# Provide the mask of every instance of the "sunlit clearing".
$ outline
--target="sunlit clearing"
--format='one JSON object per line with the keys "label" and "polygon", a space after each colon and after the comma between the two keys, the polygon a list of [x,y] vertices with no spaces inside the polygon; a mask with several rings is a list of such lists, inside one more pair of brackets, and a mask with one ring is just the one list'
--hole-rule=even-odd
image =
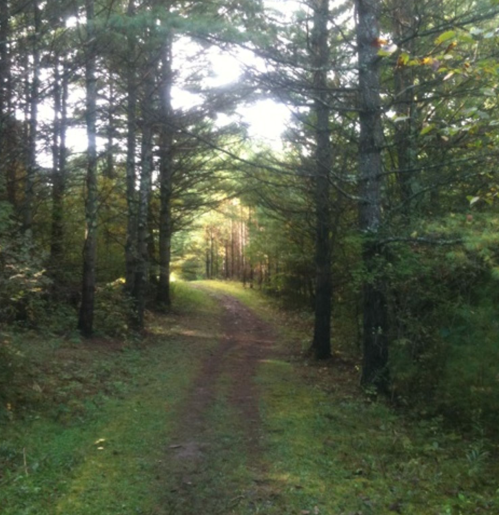
{"label": "sunlit clearing", "polygon": [[176,277],[175,273],[171,273],[170,276],[170,283],[173,283],[177,281],[177,277]]}

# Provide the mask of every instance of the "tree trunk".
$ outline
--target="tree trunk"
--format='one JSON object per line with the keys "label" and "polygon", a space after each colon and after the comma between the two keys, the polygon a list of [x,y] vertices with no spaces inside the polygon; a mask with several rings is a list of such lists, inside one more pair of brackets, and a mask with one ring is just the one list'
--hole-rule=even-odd
{"label": "tree trunk", "polygon": [[9,15],[9,3],[5,0],[0,3],[0,200],[11,200],[11,195],[9,195],[9,182],[8,174],[10,167],[8,163],[10,160],[8,154],[8,133],[7,128],[10,117],[10,66],[9,43],[10,34]]}
{"label": "tree trunk", "polygon": [[225,279],[229,279],[230,275],[230,264],[229,245],[229,241],[227,238],[225,241],[225,268],[224,273]]}
{"label": "tree trunk", "polygon": [[[126,282],[125,287],[127,292],[131,294],[134,289],[134,283],[136,271],[137,257],[137,203],[136,180],[135,162],[136,144],[136,120],[137,98],[137,90],[135,54],[135,38],[134,34],[128,34],[128,41],[127,85],[127,143],[126,166],[126,187],[127,213],[127,228],[125,250],[125,278]],[[127,16],[131,18],[135,15],[134,0],[129,0]]]}
{"label": "tree trunk", "polygon": [[173,158],[172,154],[173,136],[173,111],[171,102],[172,74],[172,39],[168,34],[162,51],[161,66],[161,77],[162,77],[160,94],[162,121],[160,139],[160,211],[159,234],[159,279],[157,293],[157,302],[167,309],[171,308],[170,283],[170,272],[172,225],[171,205],[173,172]]}
{"label": "tree trunk", "polygon": [[0,3],[0,128],[2,128],[7,117],[9,101],[7,93],[9,88],[8,85],[8,79],[10,74],[9,65],[9,39],[10,35],[9,16],[9,7],[8,2],[5,0]]}
{"label": "tree trunk", "polygon": [[143,123],[141,149],[141,168],[137,223],[137,262],[135,270],[134,288],[132,294],[134,301],[134,313],[133,324],[136,330],[142,330],[144,326],[144,320],[148,257],[148,216],[152,177],[153,165],[152,147],[153,143],[153,118],[152,107],[155,87],[154,80],[155,67],[149,63],[144,81],[145,82],[144,95],[141,103],[142,119]]}
{"label": "tree trunk", "polygon": [[62,63],[62,77],[59,72],[59,57],[56,55],[54,69],[54,122],[53,145],[52,151],[53,155],[52,190],[52,213],[50,254],[51,274],[54,280],[55,289],[62,283],[61,267],[64,245],[64,207],[63,203],[65,190],[67,162],[66,135],[67,129],[68,76],[67,62]]}
{"label": "tree trunk", "polygon": [[316,288],[314,330],[312,349],[316,359],[328,359],[331,354],[331,319],[332,297],[331,256],[331,226],[329,198],[330,185],[329,184],[332,161],[329,122],[330,109],[328,105],[327,90],[327,77],[329,57],[328,30],[329,0],[315,0],[314,5],[314,27],[312,37],[312,53],[314,72],[313,80],[315,127],[316,148],[315,157],[315,192],[316,226],[315,258],[316,270]]}
{"label": "tree trunk", "polygon": [[97,97],[96,62],[94,16],[94,0],[86,0],[87,34],[85,77],[86,89],[86,110],[85,114],[88,145],[87,149],[86,204],[85,214],[86,218],[86,234],[83,251],[83,265],[82,298],[80,309],[78,328],[84,337],[90,337],[93,332],[94,306],[95,294],[96,270],[97,217],[98,194],[97,187],[97,160],[96,137]]}
{"label": "tree trunk", "polygon": [[[415,119],[416,113],[413,88],[414,84],[414,67],[404,66],[397,66],[394,71],[394,83],[395,103],[394,107],[398,120],[395,126],[395,145],[397,158],[398,178],[400,197],[402,207],[401,211],[407,223],[410,219],[412,209],[411,202],[414,186],[414,170],[416,166]],[[397,40],[403,40],[408,36],[408,31],[412,28],[415,18],[414,0],[406,0],[402,2],[396,2],[393,11],[393,20],[394,34]],[[412,51],[414,40],[410,40],[409,44]]]}
{"label": "tree trunk", "polygon": [[210,247],[209,251],[210,255],[210,260],[209,279],[213,279],[215,271],[215,267],[214,263],[215,259],[215,246],[213,232],[211,228],[210,230]]}
{"label": "tree trunk", "polygon": [[32,236],[34,189],[35,180],[37,169],[36,148],[36,144],[38,128],[38,111],[40,80],[40,53],[39,44],[41,28],[41,15],[38,3],[38,0],[33,0],[32,4],[34,21],[33,29],[34,33],[33,38],[33,50],[32,79],[29,96],[29,121],[28,144],[28,158],[25,185],[25,192],[23,211],[23,231],[30,239]]}
{"label": "tree trunk", "polygon": [[366,276],[363,287],[363,367],[361,381],[363,385],[373,386],[380,391],[386,391],[389,383],[388,364],[388,341],[387,337],[388,321],[386,303],[382,281],[378,272],[378,262],[380,258],[380,249],[378,241],[381,218],[381,182],[382,172],[381,147],[383,138],[381,120],[379,59],[375,43],[379,37],[378,16],[380,5],[378,0],[357,0],[357,36],[359,67],[359,109],[360,128],[359,157],[360,189],[359,223],[364,239],[362,251]]}
{"label": "tree trunk", "polygon": [[[155,225],[154,212],[153,214],[152,204],[149,199],[148,216],[148,226],[147,247],[148,251],[147,254],[148,274],[149,280],[148,278],[149,285],[153,286],[158,284],[158,260],[156,256],[156,250]],[[152,188],[152,181],[151,186]]]}
{"label": "tree trunk", "polygon": [[114,167],[114,135],[115,131],[114,120],[114,97],[115,93],[113,85],[113,78],[111,74],[109,78],[109,88],[108,92],[109,96],[108,107],[108,117],[106,131],[107,140],[106,151],[106,159],[105,176],[110,179],[113,179],[115,174]]}

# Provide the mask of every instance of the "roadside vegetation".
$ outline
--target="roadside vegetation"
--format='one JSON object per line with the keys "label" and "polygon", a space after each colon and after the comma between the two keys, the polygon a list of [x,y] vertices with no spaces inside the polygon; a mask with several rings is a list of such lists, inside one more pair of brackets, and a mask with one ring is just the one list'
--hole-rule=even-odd
{"label": "roadside vegetation", "polygon": [[[16,380],[7,390],[5,401],[8,409],[3,415],[1,426],[0,457],[0,503],[2,515],[37,514],[150,514],[160,505],[165,491],[165,475],[161,473],[169,436],[175,423],[175,416],[200,362],[217,342],[216,336],[205,331],[217,313],[217,306],[209,297],[197,291],[177,286],[177,312],[166,320],[161,316],[149,314],[147,336],[139,341],[41,338],[29,332],[18,333],[13,337],[2,334],[12,357]],[[207,335],[200,342],[193,334]]]}
{"label": "roadside vegetation", "polygon": [[[232,283],[204,281],[194,287],[177,281],[174,286],[176,310],[169,315],[148,313],[148,334],[137,340],[102,339],[87,342],[74,338],[41,338],[27,331],[14,337],[2,334],[17,367],[1,423],[0,462],[0,503],[2,515],[103,514],[254,514],[370,514],[393,513],[443,515],[487,514],[499,512],[497,446],[478,425],[465,433],[448,425],[441,417],[425,417],[362,391],[358,384],[358,364],[353,357],[339,353],[329,362],[320,364],[304,356],[309,319],[281,309],[257,291]],[[223,373],[217,381],[215,402],[208,406],[202,444],[202,460],[194,463],[174,458],[179,418],[200,367],[220,344],[223,331],[217,295],[234,295],[268,323],[277,339],[274,348],[260,366],[256,377],[262,421],[259,456],[247,452],[243,427],[228,400],[230,393]]]}

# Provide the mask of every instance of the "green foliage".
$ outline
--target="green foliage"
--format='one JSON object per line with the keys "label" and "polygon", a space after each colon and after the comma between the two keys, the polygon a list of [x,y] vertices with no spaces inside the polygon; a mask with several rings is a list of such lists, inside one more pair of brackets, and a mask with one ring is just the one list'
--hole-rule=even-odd
{"label": "green foliage", "polygon": [[96,291],[95,304],[95,329],[97,333],[106,337],[126,339],[129,332],[128,325],[132,308],[132,300],[128,297],[124,291],[124,279],[119,279],[115,281],[98,287]]}
{"label": "green foliage", "polygon": [[17,401],[23,396],[22,379],[21,381],[22,374],[26,372],[26,360],[22,353],[13,343],[13,336],[8,333],[0,333],[0,424],[4,423],[12,418],[14,406],[17,406]]}
{"label": "green foliage", "polygon": [[[171,493],[167,485],[172,469],[163,470],[164,449],[175,427],[184,397],[200,364],[217,342],[204,336],[207,324],[214,319],[213,302],[205,293],[188,291],[180,285],[176,292],[176,298],[186,309],[183,319],[168,320],[163,317],[149,317],[149,334],[140,349],[124,347],[122,343],[98,342],[77,342],[39,339],[31,333],[9,340],[16,353],[22,350],[32,365],[17,378],[24,394],[32,396],[31,401],[1,397],[0,402],[11,402],[10,417],[1,419],[0,466],[0,503],[2,515],[71,513],[77,515],[139,513],[151,513],[164,504],[165,492]],[[219,417],[220,425],[226,421],[225,410]],[[192,338],[192,330],[199,330],[200,338]]]}
{"label": "green foliage", "polygon": [[[404,402],[425,413],[443,413],[454,422],[471,427],[479,420],[489,431],[495,432],[497,425],[497,407],[499,400],[499,386],[495,364],[499,358],[496,306],[499,301],[494,274],[496,264],[490,249],[497,245],[496,238],[484,231],[479,238],[476,232],[468,229],[465,238],[465,249],[458,244],[452,250],[437,246],[433,248],[400,246],[394,249],[387,278],[390,286],[389,302],[391,310],[392,328],[392,343],[390,361],[394,392]],[[450,226],[455,229],[454,218],[450,217]]]}
{"label": "green foliage", "polygon": [[30,326],[35,326],[43,317],[43,312],[46,305],[44,295],[51,282],[45,273],[44,262],[46,257],[39,247],[30,242],[26,237],[16,237],[3,233],[0,245],[0,321],[7,322],[18,322]]}
{"label": "green foliage", "polygon": [[497,294],[489,291],[490,297],[483,297],[473,304],[463,304],[455,316],[453,325],[446,337],[450,341],[448,358],[438,390],[441,406],[449,416],[464,421],[468,424],[479,423],[489,430],[495,430],[499,422],[497,408],[499,401],[499,384],[496,365],[499,359],[499,350],[498,341],[499,327],[496,310],[498,299]]}

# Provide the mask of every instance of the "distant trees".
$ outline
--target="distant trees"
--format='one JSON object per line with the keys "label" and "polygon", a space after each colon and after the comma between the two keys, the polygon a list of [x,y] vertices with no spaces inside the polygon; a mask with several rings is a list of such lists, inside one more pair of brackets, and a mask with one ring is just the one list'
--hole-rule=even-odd
{"label": "distant trees", "polygon": [[[496,143],[492,128],[497,120],[491,86],[497,83],[497,47],[488,45],[499,37],[492,24],[499,14],[491,3],[399,2],[358,1],[336,5],[326,14],[327,2],[308,2],[291,18],[265,27],[272,40],[258,39],[257,54],[267,61],[266,72],[251,72],[255,86],[288,105],[295,115],[287,134],[287,151],[274,159],[256,154],[252,171],[241,166],[246,186],[259,192],[243,198],[253,213],[252,224],[260,229],[247,243],[245,252],[251,262],[257,243],[271,262],[273,243],[279,242],[278,272],[269,275],[268,290],[302,298],[315,306],[315,326],[326,328],[332,312],[340,331],[331,335],[341,350],[345,336],[358,340],[363,350],[362,384],[385,392],[401,384],[400,362],[423,376],[417,360],[448,343],[423,337],[424,329],[413,323],[422,312],[435,317],[438,310],[433,294],[407,290],[409,278],[422,272],[415,262],[424,256],[426,267],[440,269],[441,249],[449,245],[457,255],[460,242],[471,237],[470,228],[457,227],[453,217],[477,206],[494,211],[496,176],[492,166]],[[330,337],[327,330],[316,331],[312,346],[318,358],[330,356]],[[206,224],[207,262],[213,262],[213,246],[213,230]],[[296,242],[308,251],[299,259]],[[206,267],[209,278],[213,273],[211,265]],[[326,335],[319,345],[317,334]],[[477,213],[464,219],[476,220]]]}
{"label": "distant trees", "polygon": [[[205,50],[197,45],[199,64],[190,75],[180,70],[184,63],[175,63],[175,46],[180,38],[194,49],[196,31],[205,39],[213,29],[219,37],[225,30],[234,32],[226,22],[239,15],[236,9],[220,17],[216,5],[202,7],[190,2],[161,4],[153,0],[141,3],[99,1],[44,3],[34,0],[27,3],[3,2],[0,11],[0,135],[1,139],[0,198],[2,202],[1,232],[9,231],[12,238],[23,232],[27,243],[48,252],[46,277],[52,284],[53,301],[70,298],[79,305],[79,329],[85,337],[94,333],[95,292],[103,278],[113,279],[125,275],[126,290],[133,299],[134,313],[130,321],[139,331],[143,326],[146,297],[155,283],[157,303],[168,308],[171,302],[169,288],[171,239],[174,232],[187,223],[198,206],[208,200],[197,192],[197,184],[207,185],[212,178],[228,168],[216,156],[223,139],[236,133],[234,126],[223,129],[214,127],[216,112],[233,106],[230,93],[225,93],[228,102],[177,110],[172,105],[173,84],[188,80],[192,89],[206,89],[201,80],[209,74],[209,65],[202,55]],[[106,248],[122,248],[119,268],[109,271],[103,261],[103,241]],[[86,152],[80,156],[70,151],[75,142],[75,127],[86,130]],[[248,20],[259,10],[247,4],[240,9],[252,8]],[[33,265],[28,273],[45,275]],[[14,309],[9,317],[25,316]],[[126,203],[117,202],[120,190]],[[79,280],[81,285],[79,295],[74,291]],[[190,139],[189,150],[183,146]],[[82,249],[81,256],[74,244]]]}

